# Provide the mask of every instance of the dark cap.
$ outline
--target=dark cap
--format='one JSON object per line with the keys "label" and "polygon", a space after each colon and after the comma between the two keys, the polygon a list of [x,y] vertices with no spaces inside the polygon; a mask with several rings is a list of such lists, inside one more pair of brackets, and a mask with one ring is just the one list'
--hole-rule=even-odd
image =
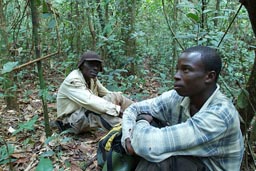
{"label": "dark cap", "polygon": [[78,68],[80,68],[80,67],[83,63],[85,61],[98,61],[102,63],[103,62],[100,56],[96,53],[92,51],[88,51],[84,53],[81,55],[81,56],[80,60],[78,64]]}

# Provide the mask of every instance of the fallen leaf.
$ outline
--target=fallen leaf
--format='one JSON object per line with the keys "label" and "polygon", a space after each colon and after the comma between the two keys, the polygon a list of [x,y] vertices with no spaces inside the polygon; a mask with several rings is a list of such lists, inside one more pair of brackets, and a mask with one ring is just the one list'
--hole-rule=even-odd
{"label": "fallen leaf", "polygon": [[10,126],[8,129],[8,132],[12,133],[16,131],[15,129]]}
{"label": "fallen leaf", "polygon": [[82,171],[82,169],[78,166],[76,165],[78,164],[71,163],[71,171]]}

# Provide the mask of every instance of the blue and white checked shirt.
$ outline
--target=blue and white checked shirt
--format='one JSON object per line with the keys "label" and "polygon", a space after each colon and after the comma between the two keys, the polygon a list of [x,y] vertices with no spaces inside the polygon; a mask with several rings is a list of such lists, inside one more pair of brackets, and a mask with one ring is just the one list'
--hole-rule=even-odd
{"label": "blue and white checked shirt", "polygon": [[[219,86],[198,112],[192,117],[190,117],[189,109],[190,99],[186,97],[179,96],[175,90],[169,91],[155,98],[135,103],[124,111],[122,127],[123,132],[122,143],[124,147],[124,142],[127,137],[131,137],[131,143],[136,153],[151,162],[159,162],[172,156],[179,155],[191,155],[200,157],[203,162],[207,165],[210,170],[215,171],[239,171],[243,156],[244,148],[243,138],[240,129],[239,114],[230,100],[219,91]],[[142,113],[147,113],[161,120],[167,121],[170,126],[159,129],[152,126],[145,120],[139,120],[136,124],[136,116]]]}

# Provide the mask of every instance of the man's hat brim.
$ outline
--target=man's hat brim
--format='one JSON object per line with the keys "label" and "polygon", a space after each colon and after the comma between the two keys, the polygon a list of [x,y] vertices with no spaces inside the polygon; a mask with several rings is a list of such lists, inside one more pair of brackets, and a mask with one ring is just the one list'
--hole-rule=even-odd
{"label": "man's hat brim", "polygon": [[103,61],[99,55],[94,52],[89,51],[87,52],[86,52],[82,55],[80,60],[78,64],[78,68],[82,67],[81,66],[84,62],[85,61],[97,61],[102,63]]}

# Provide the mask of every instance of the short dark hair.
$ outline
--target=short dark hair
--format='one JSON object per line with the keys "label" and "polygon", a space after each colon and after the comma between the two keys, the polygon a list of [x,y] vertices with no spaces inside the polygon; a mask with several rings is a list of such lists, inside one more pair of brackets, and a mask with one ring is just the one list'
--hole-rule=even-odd
{"label": "short dark hair", "polygon": [[215,81],[217,82],[222,66],[221,56],[219,52],[215,49],[210,47],[204,46],[197,46],[193,47],[186,49],[183,53],[199,52],[201,54],[201,58],[202,62],[204,65],[206,71],[212,71],[212,70],[216,72],[216,79]]}

